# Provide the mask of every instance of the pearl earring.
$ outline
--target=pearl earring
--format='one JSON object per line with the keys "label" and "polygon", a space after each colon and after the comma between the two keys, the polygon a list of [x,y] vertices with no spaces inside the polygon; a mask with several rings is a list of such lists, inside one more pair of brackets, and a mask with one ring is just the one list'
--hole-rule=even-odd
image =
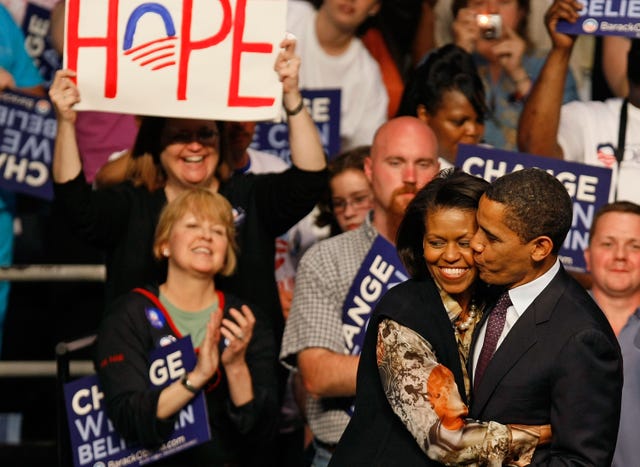
{"label": "pearl earring", "polygon": [[162,253],[163,255],[164,256],[168,258],[169,256],[169,250],[168,248],[164,248]]}

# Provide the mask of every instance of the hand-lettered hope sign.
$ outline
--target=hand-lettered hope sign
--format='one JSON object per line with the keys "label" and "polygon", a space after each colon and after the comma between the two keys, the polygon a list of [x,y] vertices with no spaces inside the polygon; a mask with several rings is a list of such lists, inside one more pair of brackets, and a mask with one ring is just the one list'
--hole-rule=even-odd
{"label": "hand-lettered hope sign", "polygon": [[136,0],[67,0],[65,32],[65,67],[77,71],[77,81],[82,101],[75,107],[79,110],[97,110],[163,116],[234,120],[264,120],[276,118],[280,112],[282,87],[273,68],[279,50],[278,45],[286,33],[286,0],[162,0],[151,2]]}

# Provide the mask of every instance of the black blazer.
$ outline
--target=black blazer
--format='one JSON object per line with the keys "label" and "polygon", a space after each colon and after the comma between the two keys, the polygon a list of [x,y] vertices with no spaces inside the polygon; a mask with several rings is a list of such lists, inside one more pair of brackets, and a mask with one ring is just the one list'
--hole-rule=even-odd
{"label": "black blazer", "polygon": [[358,368],[355,412],[343,435],[331,460],[330,466],[394,467],[441,466],[438,462],[430,460],[401,421],[395,414],[388,402],[380,381],[376,357],[376,347],[378,322],[387,317],[416,331],[432,345],[440,363],[452,371],[463,399],[466,404],[462,367],[452,326],[435,285],[430,278],[423,280],[409,280],[394,287],[385,294],[374,311],[368,326]]}
{"label": "black blazer", "polygon": [[[483,420],[493,420],[501,423],[538,424],[551,424],[553,433],[552,444],[537,448],[531,465],[558,466],[574,465],[602,467],[611,465],[618,429],[622,383],[622,358],[617,340],[605,316],[585,290],[562,269],[522,315],[510,331],[489,364],[471,402],[470,417]],[[475,347],[476,334],[471,349]]]}

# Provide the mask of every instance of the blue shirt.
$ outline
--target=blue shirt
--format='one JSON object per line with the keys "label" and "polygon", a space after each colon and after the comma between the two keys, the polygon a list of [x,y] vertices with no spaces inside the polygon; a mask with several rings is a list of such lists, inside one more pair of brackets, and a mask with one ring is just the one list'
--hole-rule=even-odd
{"label": "blue shirt", "polygon": [[[503,72],[496,83],[492,83],[490,79],[489,64],[486,59],[478,54],[473,55],[480,75],[485,85],[487,104],[489,108],[485,123],[484,142],[498,149],[517,151],[517,130],[519,117],[524,105],[524,99],[517,99],[515,95],[516,86],[510,78]],[[536,80],[545,62],[545,55],[525,53],[522,58],[522,65],[532,81]],[[575,80],[570,70],[565,81],[563,103],[578,99],[578,95]]]}
{"label": "blue shirt", "polygon": [[22,32],[4,6],[0,4],[0,66],[11,74],[18,88],[26,88],[35,86],[43,83],[43,80],[25,49],[25,39]]}

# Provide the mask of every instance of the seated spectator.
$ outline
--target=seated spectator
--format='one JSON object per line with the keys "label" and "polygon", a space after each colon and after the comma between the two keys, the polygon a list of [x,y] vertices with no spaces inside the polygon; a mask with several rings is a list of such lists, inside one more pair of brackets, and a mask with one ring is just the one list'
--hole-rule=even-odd
{"label": "seated spectator", "polygon": [[635,464],[640,454],[640,446],[637,441],[637,421],[640,416],[640,206],[634,203],[622,201],[605,205],[598,210],[593,220],[591,227],[588,247],[585,251],[586,264],[592,275],[593,281],[591,293],[609,321],[616,335],[622,351],[624,379],[620,423],[612,467],[627,467]]}
{"label": "seated spectator", "polygon": [[406,87],[398,114],[416,116],[432,128],[438,139],[440,162],[442,168],[452,167],[455,162],[458,144],[477,144],[483,139],[485,118],[488,110],[486,105],[484,87],[471,56],[463,49],[451,43],[432,52],[414,71]]}
{"label": "seated spectator", "polygon": [[[108,415],[118,433],[127,441],[138,442],[147,447],[159,447],[173,430],[179,411],[201,391],[205,390],[212,440],[172,457],[159,465],[258,465],[271,438],[277,413],[276,378],[272,365],[276,350],[271,335],[255,325],[255,317],[246,302],[216,288],[215,275],[231,275],[236,263],[234,248],[234,220],[231,206],[223,196],[203,188],[184,191],[163,209],[156,229],[153,251],[155,257],[168,263],[167,280],[159,286],[134,290],[113,302],[98,332],[96,361]],[[148,377],[150,361],[148,355],[170,337],[174,339],[189,335],[197,352],[197,365],[180,379],[159,391],[152,388]],[[158,310],[160,318],[152,322],[148,312],[150,308]]]}
{"label": "seated spectator", "polygon": [[298,51],[304,64],[300,72],[300,89],[341,89],[341,106],[340,125],[341,151],[347,150],[356,146],[370,143],[377,128],[386,120],[388,97],[382,80],[379,66],[356,36],[357,29],[369,16],[376,14],[380,6],[379,0],[366,0],[362,2],[350,3],[346,8],[341,0],[324,0],[317,12],[309,2],[298,0],[288,0],[287,29],[298,38]]}
{"label": "seated spectator", "polygon": [[[517,132],[518,120],[524,104],[533,84],[536,80],[544,62],[544,56],[535,53],[531,46],[527,32],[527,19],[530,7],[529,0],[510,0],[506,1],[488,0],[456,0],[451,3],[454,18],[453,27],[454,43],[473,54],[480,74],[484,81],[487,91],[487,102],[489,109],[485,130],[485,142],[499,149],[517,150]],[[559,97],[559,102],[568,102],[578,98],[575,82],[570,72],[563,81],[563,93]],[[496,28],[485,27],[479,24],[479,14],[498,15],[501,26]]]}
{"label": "seated spectator", "polygon": [[640,40],[634,40],[628,54],[627,76],[629,83],[629,93],[627,99],[613,98],[606,101],[572,102],[561,106],[562,84],[568,72],[568,62],[576,37],[556,31],[556,24],[562,19],[571,22],[576,22],[583,4],[575,0],[555,0],[548,11],[546,20],[553,44],[538,80],[533,88],[525,106],[519,125],[519,149],[526,152],[613,169],[613,191],[617,199],[640,202],[640,186],[637,182],[640,175],[640,69]]}

